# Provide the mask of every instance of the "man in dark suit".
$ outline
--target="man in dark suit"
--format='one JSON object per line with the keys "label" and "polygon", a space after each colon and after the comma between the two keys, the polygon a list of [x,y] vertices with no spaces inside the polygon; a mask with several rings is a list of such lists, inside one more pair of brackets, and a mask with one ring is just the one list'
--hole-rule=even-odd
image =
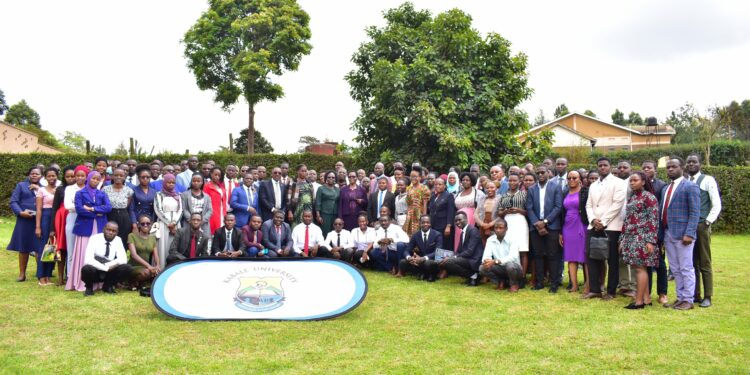
{"label": "man in dark suit", "polygon": [[[660,258],[658,266],[654,267],[649,267],[649,294],[651,293],[653,282],[653,273],[656,272],[656,285],[657,293],[659,296],[658,302],[663,305],[668,302],[667,296],[668,290],[668,276],[664,253],[659,249],[657,249]],[[661,192],[666,183],[658,178],[656,175],[656,162],[652,160],[646,160],[641,164],[641,169],[651,183],[657,199],[661,205]]]}
{"label": "man in dark suit", "polygon": [[451,239],[452,222],[455,215],[455,206],[454,197],[450,193],[446,192],[446,182],[441,178],[436,178],[434,182],[434,193],[431,195],[428,206],[428,211],[433,229],[439,232],[443,237],[443,242],[449,250],[452,246],[453,242]]}
{"label": "man in dark suit", "polygon": [[190,217],[189,225],[178,230],[170,246],[169,253],[167,259],[167,266],[181,260],[209,256],[208,245],[209,234],[204,234],[201,229],[202,221],[202,215],[199,213],[193,213]]}
{"label": "man in dark suit", "polygon": [[667,174],[672,182],[663,188],[661,194],[659,239],[664,244],[670,268],[675,278],[675,285],[677,298],[675,302],[663,306],[680,310],[688,310],[693,308],[695,285],[695,275],[693,265],[693,248],[700,216],[700,190],[696,184],[683,177],[683,170],[684,162],[678,158],[673,158],[667,162]]}
{"label": "man in dark suit", "polygon": [[216,230],[213,237],[211,249],[211,253],[213,256],[224,257],[230,257],[234,258],[244,256],[246,247],[242,238],[242,233],[240,229],[236,227],[236,218],[234,214],[229,213],[224,216],[224,225]]}
{"label": "man in dark suit", "polygon": [[273,218],[264,222],[261,228],[262,240],[262,245],[269,250],[267,256],[271,257],[282,256],[291,256],[293,242],[291,235],[291,229],[289,225],[284,222],[284,212],[280,210],[273,212]]}
{"label": "man in dark suit", "polygon": [[258,193],[253,185],[254,180],[252,174],[248,172],[243,177],[242,184],[234,188],[232,191],[229,205],[231,207],[236,219],[236,226],[241,229],[243,227],[248,224],[250,218],[258,213],[259,208]]}
{"label": "man in dark suit", "polygon": [[483,253],[482,244],[479,231],[476,227],[468,225],[468,218],[464,212],[460,212],[455,215],[454,223],[457,227],[462,229],[461,238],[459,242],[458,249],[453,250],[456,256],[442,260],[439,264],[440,268],[446,271],[450,274],[455,274],[467,278],[466,283],[467,286],[477,286],[479,282],[478,279],[478,271]]}
{"label": "man in dark suit", "polygon": [[389,208],[389,212],[395,212],[395,196],[388,188],[389,178],[383,174],[377,181],[377,190],[373,191],[369,196],[368,203],[368,218],[370,223],[373,224],[377,222],[380,217],[380,208],[384,206]]}
{"label": "man in dark suit", "polygon": [[559,234],[562,226],[560,214],[562,206],[561,189],[555,184],[548,181],[548,171],[546,166],[540,165],[536,170],[538,183],[532,186],[528,191],[526,206],[529,222],[531,243],[535,251],[536,283],[533,289],[538,290],[543,289],[544,273],[544,262],[548,263],[550,274],[551,284],[549,292],[556,293],[561,283],[560,262],[563,260],[559,243]]}
{"label": "man in dark suit", "polygon": [[422,215],[420,218],[420,226],[421,230],[413,234],[404,252],[404,258],[399,262],[400,273],[406,273],[417,274],[420,279],[431,282],[435,281],[438,270],[438,266],[434,259],[434,254],[436,249],[443,248],[443,236],[437,231],[431,228],[430,215]]}
{"label": "man in dark suit", "polygon": [[261,182],[259,189],[258,196],[262,218],[264,223],[273,218],[275,212],[280,211],[285,214],[287,207],[287,185],[281,182],[281,169],[277,167],[272,170],[272,177],[270,180]]}

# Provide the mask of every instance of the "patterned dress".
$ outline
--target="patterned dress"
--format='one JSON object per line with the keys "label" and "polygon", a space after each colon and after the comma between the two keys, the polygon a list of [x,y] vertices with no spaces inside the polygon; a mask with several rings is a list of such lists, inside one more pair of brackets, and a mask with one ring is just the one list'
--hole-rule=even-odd
{"label": "patterned dress", "polygon": [[406,197],[407,209],[407,214],[405,222],[403,226],[404,231],[410,236],[419,230],[419,219],[421,215],[427,213],[422,211],[423,209],[430,199],[430,190],[424,185],[419,184],[418,188],[411,184],[407,189]]}
{"label": "patterned dress", "polygon": [[657,240],[658,218],[658,206],[657,199],[649,192],[641,190],[633,193],[629,198],[626,207],[626,213],[620,238],[620,242],[623,262],[630,265],[653,267],[658,265],[659,258],[657,249],[648,254],[646,250],[646,243],[656,244]]}
{"label": "patterned dress", "polygon": [[305,211],[313,211],[314,206],[313,193],[313,188],[312,184],[305,182],[301,182],[296,184],[296,190],[294,197],[298,200],[293,213],[293,218],[294,216],[292,227],[296,226],[298,224],[302,223],[302,216]]}

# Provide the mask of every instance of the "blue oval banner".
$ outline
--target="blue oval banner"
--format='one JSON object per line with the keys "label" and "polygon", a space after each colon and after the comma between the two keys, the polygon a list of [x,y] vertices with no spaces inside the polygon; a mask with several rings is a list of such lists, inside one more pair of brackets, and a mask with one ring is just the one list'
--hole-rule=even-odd
{"label": "blue oval banner", "polygon": [[152,286],[152,301],[159,310],[172,317],[188,320],[319,320],[332,318],[346,313],[357,307],[364,299],[367,292],[367,282],[361,272],[351,265],[342,261],[325,259],[243,259],[200,258],[183,261],[168,268],[157,277]]}

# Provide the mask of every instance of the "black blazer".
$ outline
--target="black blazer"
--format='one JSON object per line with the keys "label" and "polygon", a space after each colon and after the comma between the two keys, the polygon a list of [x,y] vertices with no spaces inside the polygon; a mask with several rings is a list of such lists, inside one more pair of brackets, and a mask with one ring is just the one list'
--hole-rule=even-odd
{"label": "black blazer", "polygon": [[[586,204],[588,197],[588,188],[582,186],[579,193],[579,199],[578,212],[582,222],[585,226],[589,226],[589,220],[587,214],[586,208]],[[561,213],[561,218],[564,222],[566,215],[566,210],[563,203]],[[563,192],[563,202],[569,193],[567,189]]]}
{"label": "black blazer", "polygon": [[428,240],[425,244],[422,230],[421,229],[413,234],[404,252],[404,258],[408,256],[417,255],[421,257],[427,257],[432,260],[434,260],[434,253],[437,248],[443,248],[443,235],[434,229],[430,229],[428,233]]}
{"label": "black blazer", "polygon": [[[212,242],[211,251],[211,255],[215,255],[225,249],[227,239],[226,237],[225,226],[222,226],[215,231]],[[242,233],[241,228],[235,227],[232,232],[231,238],[232,248],[236,251],[240,251],[244,257],[245,254],[245,244],[242,238]]]}
{"label": "black blazer", "polygon": [[464,228],[465,233],[465,240],[457,251],[458,252],[457,256],[468,259],[471,266],[474,271],[478,271],[483,253],[483,248],[479,230],[475,227],[467,224],[466,228]]}
{"label": "black blazer", "polygon": [[[272,180],[261,181],[259,185],[259,190],[258,195],[261,213],[261,215],[263,222],[273,218],[273,214],[272,210],[275,206],[275,198]],[[287,186],[279,181],[281,199],[280,210],[286,217],[287,201]]]}
{"label": "black blazer", "polygon": [[442,233],[448,224],[453,224],[456,209],[455,208],[455,197],[446,191],[441,193],[439,197],[432,192],[428,206],[428,211],[431,221],[432,228]]}
{"label": "black blazer", "polygon": [[293,244],[291,236],[291,229],[288,223],[282,222],[281,227],[281,242],[280,240],[281,247],[276,247],[277,239],[278,237],[272,220],[268,220],[262,224],[261,230],[262,236],[261,244],[268,249],[277,252],[280,250],[286,251],[291,249]]}
{"label": "black blazer", "polygon": [[[167,263],[173,263],[188,258],[190,254],[190,244],[192,237],[192,228],[189,225],[178,230],[171,244],[167,259]],[[196,246],[196,257],[203,257],[208,256],[208,242],[209,236],[204,234],[200,229],[197,231]]]}
{"label": "black blazer", "polygon": [[[377,221],[378,215],[378,196],[381,191],[377,190],[369,195],[368,204],[368,218],[371,223]],[[388,207],[391,214],[391,216],[395,215],[395,196],[390,190],[386,190],[383,200],[382,206]]]}

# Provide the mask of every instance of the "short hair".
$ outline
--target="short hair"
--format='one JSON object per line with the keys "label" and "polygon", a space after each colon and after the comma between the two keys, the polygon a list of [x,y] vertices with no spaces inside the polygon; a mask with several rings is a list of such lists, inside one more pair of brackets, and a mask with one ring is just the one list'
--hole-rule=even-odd
{"label": "short hair", "polygon": [[454,216],[454,218],[459,216],[463,216],[467,218],[468,220],[468,216],[464,211],[461,211],[457,212]]}
{"label": "short hair", "polygon": [[213,167],[212,167],[209,173],[209,176],[211,176],[215,170],[218,170],[220,173],[220,180],[223,181],[225,176],[224,171],[219,167],[215,166]]}
{"label": "short hair", "polygon": [[[384,220],[384,219],[389,222],[390,218],[389,214],[384,214],[380,216],[379,220]],[[384,205],[383,207],[385,207]]]}
{"label": "short hair", "polygon": [[147,218],[151,221],[153,221],[150,215],[146,214],[142,214],[138,216],[137,221],[138,222],[140,222],[143,217]]}
{"label": "short hair", "polygon": [[415,171],[419,173],[421,176],[422,172],[422,167],[418,166],[413,166],[411,169],[411,171]]}
{"label": "short hair", "polygon": [[299,171],[303,168],[307,168],[307,165],[305,164],[300,164],[296,167],[296,171]]}
{"label": "short hair", "polygon": [[648,164],[652,164],[655,168],[656,166],[657,165],[655,161],[648,159],[650,160],[646,160],[641,163],[641,165]]}
{"label": "short hair", "polygon": [[431,220],[429,214],[422,214],[419,219],[420,223],[422,219],[427,218],[429,220]]}
{"label": "short hair", "polygon": [[602,156],[603,157],[599,157],[596,162],[597,166],[601,161],[607,161],[608,164],[611,164],[611,160],[608,157]]}
{"label": "short hair", "polygon": [[501,223],[505,225],[506,229],[508,227],[507,222],[504,218],[500,217],[498,217],[498,218],[494,220],[493,227],[496,225]]}
{"label": "short hair", "polygon": [[136,166],[135,173],[138,177],[144,171],[148,171],[149,175],[151,173],[150,170],[150,166],[147,164],[140,164]]}
{"label": "short hair", "polygon": [[43,176],[45,176],[50,172],[55,172],[55,175],[59,177],[59,171],[57,168],[51,167],[47,167],[43,172]]}
{"label": "short hair", "polygon": [[192,220],[193,216],[197,216],[195,215],[199,216],[202,219],[203,216],[202,213],[198,212],[193,212],[190,217]]}
{"label": "short hair", "polygon": [[695,157],[698,159],[698,162],[701,162],[701,158],[700,154],[693,152],[689,154],[688,155],[686,159],[694,156]]}
{"label": "short hair", "polygon": [[673,160],[677,160],[681,168],[682,167],[684,166],[684,160],[678,156],[671,156],[669,159],[669,161]]}
{"label": "short hair", "polygon": [[465,176],[468,176],[470,179],[472,186],[475,186],[477,181],[477,179],[474,175],[469,172],[462,172],[460,175],[459,179],[459,183],[463,180]]}
{"label": "short hair", "polygon": [[628,160],[622,160],[618,161],[618,164],[623,163],[625,163],[629,165],[627,166],[632,166],[631,162]]}
{"label": "short hair", "polygon": [[109,221],[107,221],[106,225],[105,223],[105,228],[108,225],[113,225],[118,228],[119,228],[119,224],[115,221],[111,220]]}
{"label": "short hair", "polygon": [[397,170],[399,170],[403,172],[406,171],[403,169],[405,168],[401,166],[398,166],[394,167],[394,173]]}
{"label": "short hair", "polygon": [[230,212],[231,213],[226,213],[224,216],[224,220],[225,220],[231,216],[234,217],[236,216],[234,214]]}
{"label": "short hair", "polygon": [[280,216],[283,218],[284,217],[284,213],[282,211],[278,210],[273,213],[273,217]]}

